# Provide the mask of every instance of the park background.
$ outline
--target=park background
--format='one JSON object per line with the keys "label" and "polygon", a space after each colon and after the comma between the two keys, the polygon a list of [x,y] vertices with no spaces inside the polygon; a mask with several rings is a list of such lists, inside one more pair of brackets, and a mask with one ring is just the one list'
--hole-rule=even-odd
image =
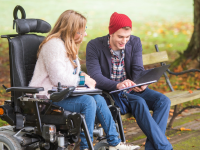
{"label": "park background", "polygon": [[[193,4],[193,0],[139,0],[128,0],[124,1],[120,0],[47,0],[6,0],[0,0],[0,35],[9,34],[14,34],[17,32],[13,28],[13,10],[16,5],[20,5],[26,10],[26,18],[33,18],[42,19],[48,22],[53,26],[60,14],[67,9],[73,9],[83,14],[87,19],[87,35],[81,45],[79,55],[82,65],[85,61],[86,44],[92,39],[108,34],[109,18],[113,12],[123,13],[129,16],[133,23],[132,34],[141,38],[143,49],[143,54],[155,52],[154,44],[157,44],[160,51],[167,51],[169,56],[170,62],[173,62],[187,47],[193,32],[194,23],[193,22],[193,15],[194,11]],[[191,73],[188,75],[183,75],[179,77],[174,76],[170,76],[174,89],[185,90],[192,90],[200,88],[200,73]],[[8,44],[6,39],[0,39],[0,85],[4,84],[5,86],[10,87],[9,70]],[[166,85],[164,78],[161,78],[159,82],[151,85],[150,88],[163,93],[169,92],[170,90]],[[1,86],[0,88],[0,105],[3,104],[3,101],[10,96]],[[182,104],[181,105],[183,106],[200,104],[200,100],[196,100]],[[176,72],[186,69],[179,65],[172,68],[171,69]],[[195,63],[191,63],[185,68],[189,69],[198,67]],[[20,13],[18,13],[19,17],[20,19]]]}

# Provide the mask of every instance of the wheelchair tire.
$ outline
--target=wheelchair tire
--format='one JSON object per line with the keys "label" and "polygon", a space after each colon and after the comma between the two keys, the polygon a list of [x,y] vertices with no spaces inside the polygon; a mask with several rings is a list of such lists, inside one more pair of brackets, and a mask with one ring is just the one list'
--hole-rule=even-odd
{"label": "wheelchair tire", "polygon": [[109,146],[108,143],[103,140],[103,141],[100,142],[96,144],[95,143],[94,150],[109,150]]}
{"label": "wheelchair tire", "polygon": [[21,146],[19,142],[16,140],[18,139],[16,139],[11,135],[6,133],[0,132],[0,149],[3,150],[21,150]]}

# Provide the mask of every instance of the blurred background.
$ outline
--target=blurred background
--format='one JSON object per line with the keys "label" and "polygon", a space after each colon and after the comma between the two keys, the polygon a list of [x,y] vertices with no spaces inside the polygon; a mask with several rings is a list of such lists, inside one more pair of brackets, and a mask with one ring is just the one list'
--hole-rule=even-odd
{"label": "blurred background", "polygon": [[[172,57],[170,57],[173,61],[177,56],[177,52],[185,50],[192,34],[193,30],[193,0],[140,0],[142,1],[134,0],[128,0],[124,1],[120,0],[47,0],[33,0],[0,0],[0,34],[6,34],[17,33],[12,29],[13,23],[13,10],[16,5],[21,5],[25,9],[27,18],[35,18],[42,19],[48,22],[53,26],[55,22],[59,16],[62,12],[68,9],[72,9],[77,11],[81,13],[87,17],[88,21],[87,26],[87,30],[88,36],[83,40],[85,41],[81,46],[80,57],[84,60],[84,54],[86,45],[88,41],[94,38],[108,34],[108,27],[110,15],[114,12],[123,13],[129,16],[133,23],[133,29],[132,34],[140,37],[143,45],[143,53],[148,53],[154,51],[154,45],[158,44],[160,50],[165,50],[169,51]],[[19,17],[21,14],[19,11]]]}
{"label": "blurred background", "polygon": [[[17,32],[13,28],[13,10],[16,5],[21,5],[25,10],[26,14],[26,18],[33,18],[42,19],[48,22],[53,26],[60,14],[67,9],[72,9],[81,13],[87,17],[87,32],[88,36],[84,38],[84,40],[80,47],[79,56],[84,67],[85,59],[85,52],[87,43],[92,39],[108,34],[108,26],[110,17],[113,12],[123,13],[129,16],[133,23],[132,34],[141,38],[143,49],[143,54],[148,53],[155,52],[154,45],[157,43],[160,51],[167,51],[171,62],[172,62],[179,57],[179,53],[182,53],[187,47],[192,35],[194,26],[193,21],[194,6],[193,8],[194,0],[141,0],[142,1],[134,0],[128,0],[124,1],[120,0],[47,0],[0,0],[0,35],[9,34],[14,34]],[[10,85],[9,72],[8,43],[6,39],[0,39],[0,84],[3,84],[9,87]],[[175,89],[196,89],[199,84],[193,81],[199,81],[199,75],[194,75],[177,80],[176,78],[171,80],[175,82]],[[152,88],[164,93],[170,90],[166,89],[165,82],[163,81],[152,85]],[[0,101],[4,101],[5,97],[9,96],[4,89],[0,87]],[[190,82],[181,86],[177,86],[177,82],[184,83],[187,79]],[[176,71],[182,71],[182,67],[175,68]],[[17,12],[20,19],[21,17],[21,12]]]}
{"label": "blurred background", "polygon": [[[193,21],[193,15],[194,11],[193,4],[193,0],[140,0],[142,1],[134,0],[128,0],[124,1],[120,0],[47,0],[0,0],[0,35],[9,34],[14,34],[17,32],[13,28],[13,11],[16,5],[21,5],[25,10],[26,14],[26,18],[33,18],[42,19],[50,23],[53,27],[57,19],[62,12],[68,9],[73,9],[83,14],[87,19],[87,38],[86,36],[80,48],[79,55],[83,67],[85,62],[86,45],[90,40],[108,34],[108,28],[110,16],[114,12],[123,13],[129,16],[133,23],[132,34],[141,38],[143,49],[143,54],[148,53],[155,52],[154,45],[157,43],[160,51],[167,51],[171,62],[172,62],[179,57],[179,53],[182,53],[187,47],[192,35],[194,26]],[[3,84],[10,88],[9,70],[8,47],[7,39],[0,39],[0,85]],[[198,75],[197,78],[192,75],[178,80],[181,83],[187,80],[191,82],[178,87],[177,84],[177,79],[170,79],[176,83],[174,88],[183,90],[188,88],[196,89],[199,85],[193,81],[197,81]],[[165,82],[161,80],[162,81],[152,85],[154,89],[164,93],[170,91],[166,89]],[[0,103],[4,101],[9,95],[1,86],[0,89]],[[175,68],[176,71],[182,71],[182,67]],[[21,18],[21,14],[19,10],[18,14],[18,18]]]}

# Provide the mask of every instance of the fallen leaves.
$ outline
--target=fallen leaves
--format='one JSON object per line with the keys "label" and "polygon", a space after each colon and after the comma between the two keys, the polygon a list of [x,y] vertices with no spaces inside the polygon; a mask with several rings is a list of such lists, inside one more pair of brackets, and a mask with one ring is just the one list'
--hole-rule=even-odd
{"label": "fallen leaves", "polygon": [[181,65],[177,66],[179,67],[174,68],[174,72],[179,72],[183,71],[183,69]]}
{"label": "fallen leaves", "polygon": [[191,90],[187,91],[191,94],[194,92]]}
{"label": "fallen leaves", "polygon": [[168,137],[166,138],[169,140],[172,138]]}
{"label": "fallen leaves", "polygon": [[147,143],[145,142],[143,142],[142,145],[143,146]]}
{"label": "fallen leaves", "polygon": [[131,117],[126,119],[129,121],[132,120],[135,122],[136,122],[136,119],[133,117]]}
{"label": "fallen leaves", "polygon": [[183,127],[182,127],[178,130],[183,131],[191,131],[191,129],[187,129]]}

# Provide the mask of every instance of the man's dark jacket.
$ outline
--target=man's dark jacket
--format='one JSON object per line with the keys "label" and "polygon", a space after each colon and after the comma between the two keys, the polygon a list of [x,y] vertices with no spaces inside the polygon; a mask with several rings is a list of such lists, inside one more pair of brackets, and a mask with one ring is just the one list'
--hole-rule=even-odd
{"label": "man's dark jacket", "polygon": [[[108,47],[108,36],[103,36],[105,37],[100,37],[92,40],[87,44],[86,53],[86,63],[87,71],[88,75],[92,78],[97,82],[96,87],[103,90],[110,91],[116,90],[116,85],[120,82],[114,81],[113,82],[110,78],[111,72],[111,55],[110,51]],[[142,56],[142,45],[140,40],[141,39],[137,37],[132,35],[131,34],[130,39],[126,44],[125,47],[125,68],[127,79],[134,81],[139,77],[140,72],[144,70]]]}

